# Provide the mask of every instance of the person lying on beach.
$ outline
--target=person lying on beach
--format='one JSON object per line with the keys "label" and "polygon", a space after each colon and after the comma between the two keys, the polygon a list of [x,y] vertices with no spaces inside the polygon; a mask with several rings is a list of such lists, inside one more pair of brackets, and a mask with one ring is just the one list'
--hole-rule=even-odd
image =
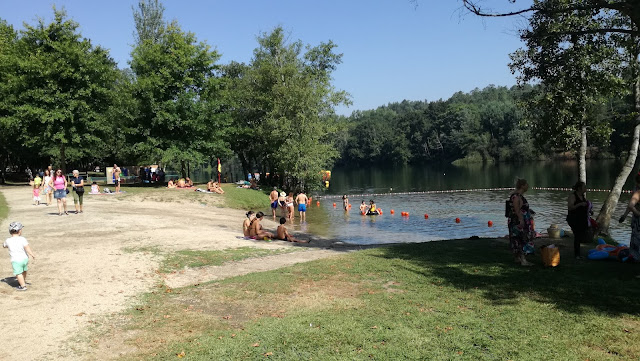
{"label": "person lying on beach", "polygon": [[285,217],[281,217],[279,222],[280,224],[277,229],[277,232],[276,239],[278,239],[290,242],[304,243],[308,243],[308,241],[306,241],[298,240],[288,233],[287,229],[284,225],[287,221]]}
{"label": "person lying on beach", "polygon": [[255,217],[255,215],[253,211],[248,211],[246,214],[247,218],[243,223],[243,232],[245,237],[249,237],[250,235],[250,229],[251,223]]}
{"label": "person lying on beach", "polygon": [[256,215],[255,219],[252,220],[250,224],[250,230],[249,228],[250,234],[249,232],[250,237],[255,237],[256,239],[269,238],[273,238],[274,235],[271,233],[263,230],[261,223],[260,223],[264,215],[263,212],[258,212]]}
{"label": "person lying on beach", "polygon": [[177,187],[176,183],[174,183],[173,179],[170,179],[167,185],[167,188],[172,189],[178,188]]}

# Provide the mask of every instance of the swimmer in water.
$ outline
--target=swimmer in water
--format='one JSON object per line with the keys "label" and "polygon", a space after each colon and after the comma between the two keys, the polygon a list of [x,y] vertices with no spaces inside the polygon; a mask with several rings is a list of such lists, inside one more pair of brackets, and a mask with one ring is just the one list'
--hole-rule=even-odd
{"label": "swimmer in water", "polygon": [[349,201],[347,195],[343,195],[342,199],[343,201],[343,207],[346,212],[349,208]]}

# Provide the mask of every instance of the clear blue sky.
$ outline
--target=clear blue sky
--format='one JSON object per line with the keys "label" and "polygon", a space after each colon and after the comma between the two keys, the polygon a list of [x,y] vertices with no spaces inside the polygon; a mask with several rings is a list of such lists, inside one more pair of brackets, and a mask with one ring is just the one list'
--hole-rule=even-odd
{"label": "clear blue sky", "polygon": [[[387,103],[404,100],[429,100],[446,99],[458,90],[465,92],[492,84],[510,86],[515,84],[515,78],[508,69],[509,54],[523,45],[515,33],[522,19],[481,19],[470,15],[460,16],[461,1],[455,0],[419,0],[417,8],[408,0],[328,0],[320,1],[278,0],[212,1],[202,0],[164,0],[165,19],[178,21],[183,29],[195,33],[198,39],[215,47],[222,55],[221,63],[232,61],[249,62],[256,44],[256,36],[262,32],[267,32],[280,25],[290,32],[292,40],[300,39],[306,44],[316,45],[324,41],[333,40],[338,46],[337,51],[343,54],[343,62],[334,74],[334,86],[351,93],[353,106],[338,108],[338,113],[347,115],[356,110],[372,109]],[[137,0],[93,1],[81,0],[44,0],[0,1],[0,17],[21,30],[23,22],[33,24],[39,16],[48,21],[52,19],[52,5],[65,9],[70,18],[78,22],[83,36],[108,49],[121,68],[127,67],[133,39],[134,26],[131,7],[137,4]]]}

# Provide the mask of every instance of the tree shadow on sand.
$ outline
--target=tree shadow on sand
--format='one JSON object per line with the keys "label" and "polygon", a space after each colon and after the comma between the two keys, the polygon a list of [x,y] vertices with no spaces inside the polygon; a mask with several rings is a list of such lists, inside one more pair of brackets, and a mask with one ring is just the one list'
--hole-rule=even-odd
{"label": "tree shadow on sand", "polygon": [[[593,311],[611,315],[640,314],[640,280],[634,277],[640,273],[640,264],[623,263],[605,260],[601,261],[574,260],[572,247],[561,246],[561,264],[555,268],[543,268],[539,245],[552,243],[548,241],[536,242],[536,256],[528,256],[536,265],[532,267],[523,267],[515,263],[505,240],[459,240],[402,245],[395,247],[382,249],[380,257],[407,260],[413,265],[406,270],[422,274],[427,278],[462,290],[477,289],[484,298],[497,305],[516,303],[519,298],[525,297],[541,303],[552,304],[559,309],[576,314]],[[590,248],[587,244],[583,250]]]}

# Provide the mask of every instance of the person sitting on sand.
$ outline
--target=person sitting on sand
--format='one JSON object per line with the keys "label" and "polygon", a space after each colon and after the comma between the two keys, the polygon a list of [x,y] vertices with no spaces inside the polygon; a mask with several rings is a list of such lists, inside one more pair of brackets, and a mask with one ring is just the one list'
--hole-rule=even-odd
{"label": "person sitting on sand", "polygon": [[210,181],[207,185],[207,187],[208,191],[213,192],[220,194],[224,194],[224,190],[220,187],[218,183],[212,180],[210,180]]}
{"label": "person sitting on sand", "polygon": [[173,179],[170,179],[167,185],[167,188],[172,189],[173,189],[177,188],[177,184],[175,183]]}
{"label": "person sitting on sand", "polygon": [[286,227],[283,225],[287,222],[285,217],[281,217],[279,221],[280,225],[278,226],[277,231],[276,239],[278,239],[290,242],[307,243],[309,241],[305,241],[299,240],[289,234]]}
{"label": "person sitting on sand", "polygon": [[100,189],[99,185],[95,182],[93,182],[91,186],[91,189],[89,194],[100,194]]}
{"label": "person sitting on sand", "polygon": [[250,236],[253,238],[258,239],[269,238],[273,238],[274,235],[271,233],[263,230],[261,223],[260,223],[264,215],[263,212],[258,212],[256,215],[255,219],[252,220],[250,226]]}
{"label": "person sitting on sand", "polygon": [[246,214],[247,218],[243,223],[243,232],[245,237],[249,237],[250,235],[250,229],[251,223],[255,217],[255,215],[253,211],[248,211]]}
{"label": "person sitting on sand", "polygon": [[185,187],[193,187],[193,181],[188,177],[186,177],[185,182]]}
{"label": "person sitting on sand", "polygon": [[177,184],[177,188],[185,188],[186,186],[186,182],[184,178],[180,178],[179,180],[178,178]]}

